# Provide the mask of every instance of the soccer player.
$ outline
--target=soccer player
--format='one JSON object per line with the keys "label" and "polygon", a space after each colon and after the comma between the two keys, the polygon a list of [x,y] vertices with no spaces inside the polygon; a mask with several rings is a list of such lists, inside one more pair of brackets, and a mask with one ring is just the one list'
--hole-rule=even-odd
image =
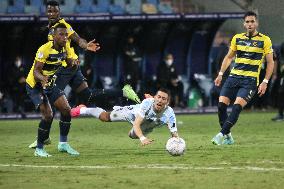
{"label": "soccer player", "polygon": [[[56,73],[57,77],[56,82],[57,87],[63,91],[68,84],[70,84],[71,88],[76,92],[80,99],[82,104],[89,105],[95,96],[107,93],[105,90],[99,90],[93,91],[89,88],[85,78],[81,72],[80,65],[74,69],[74,67],[68,67],[61,69]],[[58,24],[64,24],[67,28],[67,32],[68,36],[67,45],[70,45],[71,41],[75,42],[78,45],[83,49],[95,52],[100,49],[99,43],[97,43],[93,40],[89,42],[79,36],[73,29],[70,24],[67,23],[64,19],[60,17],[60,9],[59,4],[56,0],[47,1],[46,8],[46,12],[48,19],[49,24],[48,25],[49,32],[48,37],[48,41],[53,41],[53,37],[54,29]],[[131,87],[127,85],[123,87],[127,89],[124,91],[130,91],[129,93],[117,94],[123,96],[135,101],[140,101],[136,94],[133,94]],[[30,144],[28,148],[35,148],[37,145],[37,140]],[[51,139],[49,137],[45,142],[46,146],[51,143]]]}
{"label": "soccer player", "polygon": [[[231,129],[238,119],[239,115],[248,102],[249,102],[257,91],[261,97],[266,91],[268,82],[272,74],[274,65],[272,44],[269,37],[257,31],[258,22],[256,13],[249,11],[244,16],[244,26],[247,32],[245,33],[236,34],[232,39],[230,48],[222,63],[219,74],[215,80],[215,85],[218,86],[221,84],[223,74],[231,63],[233,58],[235,57],[235,64],[221,90],[219,99],[218,108],[219,123],[221,127],[221,131],[212,139],[212,143],[216,145],[227,144],[233,144],[234,142],[231,132]],[[266,58],[267,64],[266,72],[264,80],[259,83],[259,77],[260,71],[264,58]],[[232,111],[228,117],[227,106],[234,100]]]}
{"label": "soccer player", "polygon": [[38,131],[37,146],[34,153],[35,156],[44,157],[52,156],[44,150],[44,141],[48,139],[53,116],[51,105],[58,109],[61,114],[59,125],[60,129],[60,141],[58,145],[58,150],[62,152],[66,152],[72,155],[78,155],[80,154],[67,143],[67,136],[70,130],[71,120],[70,111],[71,109],[65,96],[63,91],[61,90],[54,84],[56,79],[55,74],[58,69],[62,66],[78,66],[79,63],[78,58],[74,51],[67,43],[68,35],[66,26],[63,24],[59,24],[54,28],[53,37],[53,41],[50,41],[40,47],[37,52],[33,65],[26,79],[26,90],[29,97],[30,97],[36,108],[40,110],[42,118],[39,124]]}
{"label": "soccer player", "polygon": [[170,101],[170,94],[168,90],[164,89],[159,89],[154,97],[143,100],[141,104],[126,106],[122,107],[118,106],[114,106],[112,112],[107,112],[101,108],[98,107],[94,108],[88,108],[81,105],[71,109],[71,117],[77,117],[81,115],[90,115],[95,117],[105,122],[126,121],[132,124],[132,128],[129,132],[129,137],[133,139],[140,139],[142,146],[150,144],[154,141],[146,137],[147,134],[151,132],[154,128],[159,127],[166,125],[170,131],[172,137],[178,137],[175,114],[172,108],[168,105]]}

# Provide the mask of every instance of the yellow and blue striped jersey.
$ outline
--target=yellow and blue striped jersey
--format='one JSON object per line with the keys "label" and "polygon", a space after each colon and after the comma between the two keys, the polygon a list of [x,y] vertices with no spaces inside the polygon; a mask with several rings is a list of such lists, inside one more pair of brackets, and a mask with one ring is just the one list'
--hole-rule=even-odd
{"label": "yellow and blue striped jersey", "polygon": [[272,44],[272,43],[269,37],[263,34],[259,33],[257,35],[253,36],[250,38],[245,34],[247,33],[239,33],[241,34],[236,34],[233,38],[231,42],[231,47],[230,45],[231,50],[236,51],[236,57],[234,66],[230,73],[231,75],[235,75],[249,77],[253,77],[257,79],[257,86],[259,82],[259,77],[262,64],[266,54],[267,54],[273,53]]}
{"label": "yellow and blue striped jersey", "polygon": [[75,53],[73,48],[71,48],[69,44],[66,43],[66,47],[62,48],[61,51],[57,51],[54,47],[53,45],[53,41],[49,41],[40,47],[37,52],[36,55],[32,68],[30,70],[26,80],[27,84],[28,84],[33,88],[36,84],[36,83],[33,72],[34,72],[34,66],[37,61],[43,63],[44,65],[42,70],[42,74],[45,76],[53,76],[55,72],[59,69],[60,65],[61,66],[67,67],[66,59],[68,58],[73,59],[78,59],[78,57]]}

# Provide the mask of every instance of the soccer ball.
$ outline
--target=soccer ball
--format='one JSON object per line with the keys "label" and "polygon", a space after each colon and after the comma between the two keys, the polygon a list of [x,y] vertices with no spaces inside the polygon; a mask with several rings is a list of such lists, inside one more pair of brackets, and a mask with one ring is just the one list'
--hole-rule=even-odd
{"label": "soccer ball", "polygon": [[178,156],[183,155],[184,151],[185,153],[186,145],[184,139],[175,137],[173,137],[169,139],[166,144],[166,149],[169,153],[170,154],[174,156]]}

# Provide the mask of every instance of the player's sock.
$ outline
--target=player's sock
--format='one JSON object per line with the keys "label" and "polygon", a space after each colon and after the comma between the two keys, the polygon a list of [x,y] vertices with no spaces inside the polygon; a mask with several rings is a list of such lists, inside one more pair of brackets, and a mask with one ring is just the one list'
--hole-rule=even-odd
{"label": "player's sock", "polygon": [[234,104],[232,110],[231,114],[229,115],[227,119],[223,125],[221,132],[222,133],[225,135],[231,132],[230,131],[230,130],[237,121],[239,117],[239,115],[242,110],[242,106],[239,104]]}
{"label": "player's sock", "polygon": [[61,118],[59,122],[60,132],[60,142],[67,142],[67,137],[70,129],[71,123],[71,116],[67,116],[61,115]]}
{"label": "player's sock", "polygon": [[51,121],[47,121],[42,119],[39,124],[38,130],[37,147],[38,148],[42,149],[44,145],[44,141],[47,139],[48,139],[51,126],[52,122]]}
{"label": "player's sock", "polygon": [[219,102],[218,105],[218,111],[219,123],[221,127],[221,129],[223,125],[227,118],[228,118],[227,109],[228,106],[224,103],[223,102]]}
{"label": "player's sock", "polygon": [[94,117],[99,118],[100,114],[103,112],[105,112],[105,110],[101,108],[97,107],[93,108],[81,107],[80,110],[80,115],[90,115]]}

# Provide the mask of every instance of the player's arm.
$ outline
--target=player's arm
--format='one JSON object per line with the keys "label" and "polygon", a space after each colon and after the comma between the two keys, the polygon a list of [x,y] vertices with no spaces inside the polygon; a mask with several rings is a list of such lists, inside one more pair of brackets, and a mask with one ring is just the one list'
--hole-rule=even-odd
{"label": "player's arm", "polygon": [[273,53],[268,53],[270,54],[266,54],[265,56],[267,64],[266,72],[264,80],[263,80],[259,86],[258,91],[259,96],[263,96],[261,95],[265,94],[267,87],[267,85],[271,76],[273,72],[274,66]]}
{"label": "player's arm", "polygon": [[218,75],[214,82],[215,82],[216,87],[217,86],[220,86],[221,84],[222,79],[223,75],[223,73],[227,70],[236,54],[236,51],[235,51],[231,49],[230,48],[227,54],[224,58],[222,64]]}
{"label": "player's arm", "polygon": [[34,75],[34,77],[37,82],[41,82],[43,88],[47,87],[48,81],[48,76],[44,76],[42,73],[42,68],[43,70],[44,63],[37,61],[36,60],[33,73]]}
{"label": "player's arm", "polygon": [[99,50],[100,48],[100,47],[99,43],[95,42],[95,39],[89,42],[88,42],[84,39],[79,36],[75,31],[70,37],[71,40],[73,41],[82,48],[86,50],[92,51],[95,52]]}
{"label": "player's arm", "polygon": [[153,140],[146,138],[143,134],[141,129],[141,125],[144,119],[143,117],[142,117],[138,114],[135,119],[134,124],[133,122],[133,126],[136,136],[140,139],[142,146],[150,144],[154,141]]}
{"label": "player's arm", "polygon": [[70,46],[70,43],[67,43],[66,46],[67,57],[66,62],[68,67],[74,67],[72,66],[76,67],[80,65],[80,62],[77,55],[76,54],[73,47]]}
{"label": "player's arm", "polygon": [[168,128],[170,131],[172,137],[179,137],[177,129],[176,121],[176,117],[174,113],[172,111],[172,115],[169,117],[168,124]]}

